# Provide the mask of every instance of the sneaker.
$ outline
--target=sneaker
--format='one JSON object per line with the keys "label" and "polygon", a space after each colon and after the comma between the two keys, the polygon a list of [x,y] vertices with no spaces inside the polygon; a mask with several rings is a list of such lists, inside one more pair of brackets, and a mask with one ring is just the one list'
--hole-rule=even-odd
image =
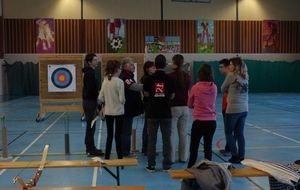
{"label": "sneaker", "polygon": [[164,172],[169,172],[171,169],[171,167],[170,167],[166,169],[163,169]]}
{"label": "sneaker", "polygon": [[125,156],[122,157],[124,158],[137,158],[137,155],[134,153],[130,153],[129,155]]}
{"label": "sneaker", "polygon": [[231,152],[229,151],[225,151],[221,154],[225,157],[230,157],[231,156]]}
{"label": "sneaker", "polygon": [[89,157],[96,156],[104,156],[104,152],[103,154],[102,150],[95,149],[91,151],[86,151],[86,155]]}
{"label": "sneaker", "polygon": [[240,160],[239,156],[235,155],[233,156],[227,161],[233,163],[240,164],[241,160]]}
{"label": "sneaker", "polygon": [[219,151],[222,155],[226,150],[225,149],[220,149]]}
{"label": "sneaker", "polygon": [[149,164],[146,168],[147,171],[151,173],[154,173],[155,171],[155,166],[149,166]]}

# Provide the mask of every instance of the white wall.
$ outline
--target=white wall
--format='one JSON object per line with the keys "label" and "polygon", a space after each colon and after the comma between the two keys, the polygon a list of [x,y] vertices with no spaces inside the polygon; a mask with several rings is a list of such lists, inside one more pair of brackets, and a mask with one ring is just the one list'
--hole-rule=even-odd
{"label": "white wall", "polygon": [[[127,19],[161,19],[161,0],[83,0],[83,8],[84,12],[83,17],[85,19],[96,19],[119,18],[119,17]],[[46,17],[60,19],[81,19],[81,0],[3,0],[3,14],[4,18],[35,18]],[[196,20],[200,18],[209,18],[217,20],[236,20],[236,0],[211,0],[211,3],[187,3],[171,2],[171,0],[163,0],[163,19],[190,20]],[[267,19],[290,20],[300,20],[300,14],[298,13],[300,5],[300,0],[239,0],[239,20],[262,20]]]}
{"label": "white wall", "polygon": [[[152,19],[156,20],[161,19],[161,0],[83,0],[83,19],[98,19],[117,18],[119,17],[127,19]],[[81,0],[3,0],[3,18],[36,18],[73,19],[81,19]],[[236,0],[211,0],[211,3],[185,3],[171,2],[171,0],[163,0],[163,19],[168,20],[196,20],[200,18],[208,18],[218,20],[236,20]],[[300,6],[300,0],[239,0],[239,10],[238,14],[239,20],[263,20],[267,19],[290,20],[300,20],[299,8]],[[291,61],[300,59],[300,54],[275,54],[271,55],[265,54],[239,54],[243,59],[262,60],[266,60],[273,61],[278,60]],[[203,61],[219,60],[225,57],[229,57],[237,56],[233,54],[184,54],[186,61],[190,62],[198,60]],[[38,63],[38,55],[34,54],[5,54],[5,60],[9,63],[13,63],[16,61],[28,62],[27,61]],[[6,80],[3,70],[4,69],[1,65],[0,71],[1,75],[0,80],[0,95],[7,93]],[[172,55],[166,55],[167,59],[170,60]],[[154,59],[155,55],[150,55],[150,59]],[[149,55],[145,55],[145,59],[149,59]]]}

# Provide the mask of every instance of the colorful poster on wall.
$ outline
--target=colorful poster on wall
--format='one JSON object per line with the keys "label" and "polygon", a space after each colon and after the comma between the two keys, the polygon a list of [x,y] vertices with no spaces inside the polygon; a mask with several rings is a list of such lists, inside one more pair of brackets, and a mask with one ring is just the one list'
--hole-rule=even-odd
{"label": "colorful poster on wall", "polygon": [[214,53],[214,20],[212,19],[199,19],[197,22],[197,37],[198,51],[196,52],[201,53]]}
{"label": "colorful poster on wall", "polygon": [[145,39],[145,49],[146,53],[180,53],[180,37],[178,36],[146,36]]}
{"label": "colorful poster on wall", "polygon": [[54,23],[54,19],[52,18],[37,18],[36,20],[35,18],[36,28],[36,53],[55,53],[55,42]]}
{"label": "colorful poster on wall", "polygon": [[61,65],[55,64],[49,64],[48,67],[48,92],[75,92],[76,90],[76,76],[75,72],[76,68],[75,64],[65,64]]}
{"label": "colorful poster on wall", "polygon": [[279,53],[279,46],[280,42],[279,33],[279,27],[280,21],[278,20],[264,20],[263,23],[263,38],[262,49],[263,53]]}
{"label": "colorful poster on wall", "polygon": [[125,29],[125,19],[119,18],[118,18],[111,20],[112,19],[107,19],[108,30],[107,51],[109,53],[124,53],[126,52],[126,48]]}

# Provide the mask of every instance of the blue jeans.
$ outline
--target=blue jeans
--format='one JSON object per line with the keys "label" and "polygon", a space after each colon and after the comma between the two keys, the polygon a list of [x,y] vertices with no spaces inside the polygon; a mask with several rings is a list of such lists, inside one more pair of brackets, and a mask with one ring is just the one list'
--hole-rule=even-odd
{"label": "blue jeans", "polygon": [[[240,113],[230,114],[226,113],[225,118],[226,125],[225,126],[226,138],[227,142],[229,145],[231,152],[233,156],[237,155],[244,158],[245,154],[245,147],[244,128],[247,115],[248,112],[244,112]],[[238,148],[237,150],[236,142],[236,140],[238,144]]]}

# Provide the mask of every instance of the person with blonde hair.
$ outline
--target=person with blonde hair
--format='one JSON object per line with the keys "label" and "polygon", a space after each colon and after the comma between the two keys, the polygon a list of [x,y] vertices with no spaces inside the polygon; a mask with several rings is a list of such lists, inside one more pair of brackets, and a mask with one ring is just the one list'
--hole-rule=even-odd
{"label": "person with blonde hair", "polygon": [[[221,87],[221,93],[228,92],[226,113],[225,120],[225,125],[226,141],[228,142],[232,156],[228,161],[232,163],[240,163],[240,161],[244,160],[245,152],[245,147],[244,128],[246,119],[248,112],[248,94],[249,84],[248,82],[249,78],[246,65],[240,57],[235,57],[230,59],[230,71],[227,75]],[[238,149],[236,145],[237,140]]]}
{"label": "person with blonde hair", "polygon": [[106,149],[105,152],[105,159],[109,159],[111,151],[114,129],[114,122],[116,122],[115,125],[116,130],[115,131],[115,142],[118,159],[123,159],[122,150],[121,135],[122,131],[123,121],[124,110],[125,98],[124,83],[119,77],[121,70],[121,63],[116,60],[109,60],[106,65],[105,70],[105,76],[103,81],[102,86],[98,99],[103,103],[105,102],[105,114],[107,129]]}

